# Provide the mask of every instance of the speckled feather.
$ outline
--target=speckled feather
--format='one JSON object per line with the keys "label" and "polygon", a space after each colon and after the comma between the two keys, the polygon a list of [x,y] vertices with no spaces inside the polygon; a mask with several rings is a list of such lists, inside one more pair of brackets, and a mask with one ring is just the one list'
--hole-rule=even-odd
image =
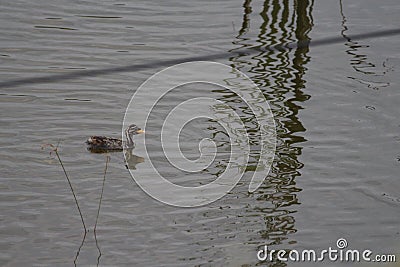
{"label": "speckled feather", "polygon": [[92,152],[98,152],[100,153],[106,151],[122,151],[123,149],[123,143],[121,139],[114,138],[103,136],[91,136],[86,142],[87,145],[88,143],[88,150]]}

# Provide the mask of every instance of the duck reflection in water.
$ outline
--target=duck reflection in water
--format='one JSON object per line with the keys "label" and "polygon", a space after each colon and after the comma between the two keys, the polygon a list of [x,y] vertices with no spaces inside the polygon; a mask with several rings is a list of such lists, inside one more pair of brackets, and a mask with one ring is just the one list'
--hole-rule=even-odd
{"label": "duck reflection in water", "polygon": [[144,158],[139,156],[135,155],[132,153],[133,149],[127,149],[125,152],[125,165],[127,169],[136,170],[136,165],[144,162]]}

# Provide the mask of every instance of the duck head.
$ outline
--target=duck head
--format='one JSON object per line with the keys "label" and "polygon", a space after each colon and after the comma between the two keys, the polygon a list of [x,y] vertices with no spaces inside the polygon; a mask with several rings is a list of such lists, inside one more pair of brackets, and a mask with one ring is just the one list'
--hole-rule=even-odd
{"label": "duck head", "polygon": [[125,135],[127,140],[127,147],[129,148],[134,146],[133,137],[135,135],[140,134],[145,132],[135,124],[131,124],[130,127],[129,125],[125,131]]}

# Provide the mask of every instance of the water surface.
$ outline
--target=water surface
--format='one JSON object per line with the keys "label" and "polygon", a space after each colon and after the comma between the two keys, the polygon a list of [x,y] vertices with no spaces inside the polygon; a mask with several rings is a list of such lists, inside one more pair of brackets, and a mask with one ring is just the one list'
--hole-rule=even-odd
{"label": "water surface", "polygon": [[[185,209],[167,206],[150,198],[132,181],[125,167],[122,153],[111,154],[97,228],[97,246],[93,234],[102,186],[106,155],[88,153],[83,143],[90,134],[101,134],[119,136],[125,109],[136,88],[151,75],[163,68],[157,66],[140,72],[117,73],[43,84],[33,84],[0,89],[1,128],[0,231],[0,265],[5,266],[70,266],[75,265],[127,266],[253,266],[260,264],[256,257],[257,250],[266,244],[274,249],[323,249],[334,245],[338,238],[346,238],[351,248],[370,249],[377,253],[397,253],[400,245],[399,209],[400,131],[399,86],[400,63],[399,36],[391,36],[373,39],[352,40],[353,34],[398,27],[399,2],[392,0],[381,2],[367,0],[360,2],[340,1],[232,1],[228,2],[138,1],[41,1],[3,2],[0,14],[0,77],[2,81],[83,70],[121,66],[233,51],[247,47],[263,47],[342,35],[343,43],[242,54],[219,60],[246,73],[262,90],[274,113],[278,137],[275,161],[261,188],[252,194],[247,193],[248,181],[244,181],[225,197],[207,206]],[[43,143],[59,143],[61,156],[73,184],[89,231],[77,256],[83,237],[82,224],[65,177],[55,156],[40,148]],[[224,149],[227,145],[221,130],[211,122],[201,120],[189,124],[183,135],[197,139],[215,134]],[[246,112],[246,106],[227,90],[210,87],[210,94]],[[189,87],[165,99],[161,113],[177,102],[196,96],[197,91]],[[257,147],[257,127],[251,117],[246,121],[253,147]],[[276,266],[297,265],[275,261],[264,265]],[[248,173],[258,157],[253,153]],[[214,166],[209,173],[217,175],[219,166]],[[181,180],[193,186],[199,181]]]}

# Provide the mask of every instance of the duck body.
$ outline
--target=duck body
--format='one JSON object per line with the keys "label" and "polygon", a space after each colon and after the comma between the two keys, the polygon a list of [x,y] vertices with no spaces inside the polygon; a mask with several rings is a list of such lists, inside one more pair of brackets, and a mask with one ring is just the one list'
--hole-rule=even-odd
{"label": "duck body", "polygon": [[123,142],[121,139],[104,136],[90,136],[86,142],[88,146],[88,150],[95,153],[101,153],[105,152],[112,151],[118,152],[123,150]]}
{"label": "duck body", "polygon": [[125,136],[127,141],[125,143],[122,139],[103,136],[90,136],[86,142],[88,146],[87,148],[90,152],[97,153],[115,152],[122,151],[125,147],[130,149],[134,148],[133,135],[144,133],[140,128],[133,124],[125,130]]}

